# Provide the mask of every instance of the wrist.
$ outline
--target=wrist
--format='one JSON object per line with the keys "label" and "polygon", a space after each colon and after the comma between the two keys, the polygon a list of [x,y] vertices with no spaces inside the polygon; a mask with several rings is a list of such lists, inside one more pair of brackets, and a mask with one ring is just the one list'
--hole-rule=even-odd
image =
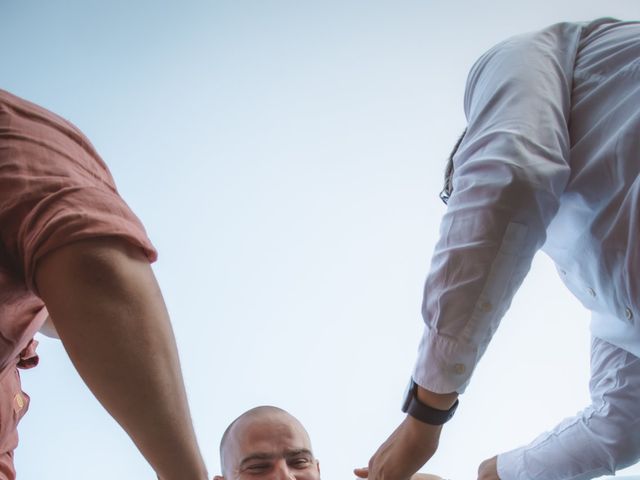
{"label": "wrist", "polygon": [[435,426],[442,425],[451,419],[455,412],[458,406],[457,394],[439,394],[423,389],[422,395],[426,398],[426,401],[421,400],[418,395],[418,386],[412,378],[407,389],[402,407],[402,411],[406,413],[410,416],[424,423]]}
{"label": "wrist", "polygon": [[458,393],[456,392],[441,394],[433,392],[417,385],[416,395],[419,400],[426,405],[441,410],[446,410],[450,409],[458,398]]}

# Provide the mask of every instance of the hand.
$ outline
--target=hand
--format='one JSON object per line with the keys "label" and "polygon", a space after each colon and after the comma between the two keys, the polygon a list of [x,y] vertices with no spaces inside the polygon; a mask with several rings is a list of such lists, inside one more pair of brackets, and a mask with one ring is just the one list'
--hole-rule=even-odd
{"label": "hand", "polygon": [[497,470],[497,456],[495,456],[486,460],[481,463],[478,469],[478,480],[500,480]]}
{"label": "hand", "polygon": [[[441,477],[436,475],[418,472],[418,473],[413,474],[410,479],[411,480],[445,480]],[[368,468],[364,468],[360,469],[355,469],[359,472],[365,476],[360,478],[366,478],[368,474]]]}
{"label": "hand", "polygon": [[404,420],[370,459],[368,468],[358,468],[354,470],[355,475],[361,478],[367,478],[371,480],[409,480],[411,476],[429,460],[436,451],[442,426],[433,426],[419,421],[408,415]]}
{"label": "hand", "polygon": [[445,480],[441,477],[436,475],[431,474],[419,473],[421,472],[414,474],[411,478],[411,480]]}

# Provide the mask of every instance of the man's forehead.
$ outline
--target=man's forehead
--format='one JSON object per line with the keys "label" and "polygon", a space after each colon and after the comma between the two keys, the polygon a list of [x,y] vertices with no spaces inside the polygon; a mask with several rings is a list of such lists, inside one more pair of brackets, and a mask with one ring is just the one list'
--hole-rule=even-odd
{"label": "man's forehead", "polygon": [[279,412],[266,412],[249,416],[238,421],[232,430],[231,437],[239,443],[258,442],[264,441],[269,443],[273,443],[279,441],[287,441],[302,442],[308,447],[309,439],[306,431],[299,421],[292,416],[284,412]]}
{"label": "man's forehead", "polygon": [[285,456],[295,451],[302,450],[311,451],[310,441],[307,432],[297,419],[285,412],[279,411],[266,411],[253,414],[239,419],[230,431],[224,454],[230,462],[230,468],[238,465],[243,459],[253,455]]}

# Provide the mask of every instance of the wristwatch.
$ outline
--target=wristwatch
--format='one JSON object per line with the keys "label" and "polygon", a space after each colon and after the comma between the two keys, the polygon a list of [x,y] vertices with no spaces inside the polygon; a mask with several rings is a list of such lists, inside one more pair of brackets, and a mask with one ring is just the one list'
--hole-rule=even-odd
{"label": "wristwatch", "polygon": [[459,404],[458,398],[449,410],[440,410],[429,406],[421,402],[417,396],[417,389],[418,385],[411,379],[408,386],[403,405],[402,410],[421,422],[436,426],[442,425],[452,418]]}

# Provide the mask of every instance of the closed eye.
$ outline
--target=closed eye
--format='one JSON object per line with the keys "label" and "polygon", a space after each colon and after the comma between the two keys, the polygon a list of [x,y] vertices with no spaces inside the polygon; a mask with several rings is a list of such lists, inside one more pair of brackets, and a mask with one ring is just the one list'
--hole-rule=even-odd
{"label": "closed eye", "polygon": [[266,463],[257,463],[259,464],[254,464],[248,465],[245,469],[245,471],[247,471],[250,473],[259,473],[270,468],[270,464]]}
{"label": "closed eye", "polygon": [[306,458],[297,458],[289,462],[289,465],[294,467],[297,468],[306,468],[311,463],[310,459]]}

